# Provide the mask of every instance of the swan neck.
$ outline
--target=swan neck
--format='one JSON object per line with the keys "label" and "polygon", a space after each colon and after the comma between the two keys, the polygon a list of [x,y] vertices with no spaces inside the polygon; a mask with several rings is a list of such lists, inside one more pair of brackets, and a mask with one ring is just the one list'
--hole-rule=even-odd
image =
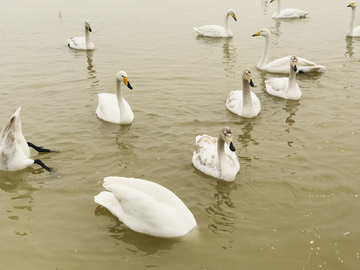
{"label": "swan neck", "polygon": [[120,106],[120,105],[122,102],[121,85],[121,81],[117,79],[116,80],[116,94],[119,106]]}
{"label": "swan neck", "polygon": [[227,33],[229,28],[228,26],[228,23],[229,13],[226,13],[224,20],[224,28]]}
{"label": "swan neck", "polygon": [[266,64],[270,47],[270,37],[271,36],[267,35],[263,37],[265,37],[265,46],[263,51],[262,54],[261,58],[258,63],[257,66],[259,69],[263,69],[261,68]]}
{"label": "swan neck", "polygon": [[353,9],[352,7],[352,12],[348,28],[347,32],[347,36],[352,36],[353,34],[354,23],[355,17],[356,7],[354,7]]}
{"label": "swan neck", "polygon": [[88,49],[92,48],[91,47],[90,33],[87,27],[85,25],[85,36],[86,48]]}
{"label": "swan neck", "polygon": [[245,79],[243,79],[243,92],[242,90],[243,98],[243,110],[251,109],[253,108],[253,104],[252,100],[251,93],[248,81]]}
{"label": "swan neck", "polygon": [[220,166],[220,171],[224,170],[223,169],[224,163],[226,163],[225,153],[224,148],[225,142],[222,138],[220,133],[218,138],[217,145],[217,149],[218,155]]}
{"label": "swan neck", "polygon": [[296,72],[294,70],[292,66],[290,66],[290,71],[289,75],[288,88],[286,90],[290,89],[294,87],[296,87]]}
{"label": "swan neck", "polygon": [[277,15],[280,14],[281,8],[281,1],[280,0],[276,1],[278,2],[277,9]]}

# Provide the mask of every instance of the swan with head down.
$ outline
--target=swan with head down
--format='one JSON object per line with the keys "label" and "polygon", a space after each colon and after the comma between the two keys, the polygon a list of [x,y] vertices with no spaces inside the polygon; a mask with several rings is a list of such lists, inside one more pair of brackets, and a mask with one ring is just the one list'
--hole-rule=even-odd
{"label": "swan with head down", "polygon": [[[269,29],[264,28],[252,35],[254,37],[261,36],[265,37],[265,46],[261,57],[257,65],[258,69],[273,73],[282,73],[289,74],[290,70],[289,63],[291,56],[288,56],[277,59],[267,63],[269,52],[271,39],[271,35]],[[315,63],[304,58],[298,57],[298,61],[297,66],[298,72],[302,73],[317,72],[322,72],[325,70],[325,66],[319,65]]]}
{"label": "swan with head down", "polygon": [[217,25],[207,25],[200,27],[194,27],[193,29],[197,32],[199,36],[210,37],[233,37],[233,34],[228,25],[228,17],[230,16],[236,21],[237,21],[235,13],[233,9],[229,9],[225,14],[224,27]]}
{"label": "swan with head down", "polygon": [[[281,0],[277,0],[278,2],[277,10],[272,16],[272,18],[281,19],[301,18],[304,18],[310,13],[304,10],[301,10],[293,8],[289,8],[281,10]],[[270,3],[274,2],[276,0],[271,0]]]}
{"label": "swan with head down", "polygon": [[352,12],[348,28],[346,34],[346,36],[353,37],[360,37],[360,26],[354,27],[354,23],[356,10],[356,4],[357,3],[353,2],[346,7],[351,7],[352,11]]}
{"label": "swan with head down", "polygon": [[193,152],[192,163],[194,167],[202,172],[215,178],[221,179],[229,182],[234,181],[236,176],[240,169],[240,164],[237,156],[235,150],[235,148],[232,142],[233,136],[232,130],[228,127],[224,127],[220,132],[218,138],[213,137],[205,134],[196,137],[196,142],[195,151]]}
{"label": "swan with head down", "polygon": [[296,75],[298,58],[296,56],[292,56],[290,59],[290,73],[288,78],[272,78],[268,80],[265,81],[266,87],[267,92],[271,95],[286,99],[294,100],[298,100],[302,97],[302,93],[299,86],[296,82]]}
{"label": "swan with head down", "polygon": [[73,37],[68,40],[68,47],[79,50],[94,50],[95,46],[94,45],[91,41],[90,36],[90,32],[92,32],[92,31],[89,20],[86,20],[85,23],[85,37]]}

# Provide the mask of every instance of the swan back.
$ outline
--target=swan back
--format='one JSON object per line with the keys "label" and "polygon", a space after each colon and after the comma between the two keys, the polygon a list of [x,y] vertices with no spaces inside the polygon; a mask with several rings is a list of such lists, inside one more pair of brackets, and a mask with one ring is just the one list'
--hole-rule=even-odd
{"label": "swan back", "polygon": [[194,217],[190,211],[180,199],[172,192],[168,189],[156,183],[145,180],[132,178],[118,177],[105,177],[103,186],[110,192],[102,192],[94,198],[96,202],[102,205],[119,218],[127,226],[133,230],[142,233],[160,237],[176,237],[183,236],[196,226],[196,222]]}
{"label": "swan back", "polygon": [[[302,10],[292,8],[288,8],[283,10],[281,10],[281,4],[280,0],[278,0],[278,3],[277,10],[272,16],[272,18],[281,19],[301,18],[305,18],[309,13],[309,12]],[[276,0],[271,0],[270,3],[274,2]]]}

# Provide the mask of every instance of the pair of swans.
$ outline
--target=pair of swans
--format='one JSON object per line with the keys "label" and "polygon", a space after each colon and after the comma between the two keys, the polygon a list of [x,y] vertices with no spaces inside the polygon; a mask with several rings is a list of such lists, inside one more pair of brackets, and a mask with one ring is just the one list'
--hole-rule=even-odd
{"label": "pair of swans", "polygon": [[[308,13],[309,15],[309,12],[302,10],[292,8],[288,8],[283,10],[281,10],[281,0],[277,0],[278,2],[277,10],[272,16],[272,18],[281,19],[301,18],[305,18]],[[271,0],[270,3],[274,2],[276,0]]]}
{"label": "pair of swans", "polygon": [[86,20],[85,23],[85,37],[73,37],[68,40],[68,46],[71,48],[79,50],[94,50],[95,46],[94,45],[91,41],[90,36],[90,32],[92,32],[92,31],[89,20]]}
{"label": "pair of swans", "polygon": [[[268,63],[267,62],[268,57],[269,53],[271,39],[271,35],[269,29],[264,28],[252,35],[254,37],[261,36],[265,37],[265,46],[261,57],[257,65],[257,69],[264,70],[271,73],[282,73],[289,74],[290,70],[289,63],[291,56],[288,56],[274,60]],[[298,57],[297,67],[298,71],[303,73],[316,72],[322,72],[325,70],[325,66],[319,65],[315,63],[304,58]]]}
{"label": "pair of swans", "polygon": [[105,177],[103,187],[109,191],[103,191],[94,197],[95,202],[105,207],[122,222],[131,229],[137,232],[154,236],[167,238],[174,237],[179,237],[185,235],[197,225],[194,216],[182,201],[170,190],[156,183],[149,181],[140,179],[120,177]]}
{"label": "pair of swans", "polygon": [[350,20],[348,28],[346,34],[346,36],[353,37],[360,37],[360,26],[358,26],[354,28],[354,24],[356,9],[356,4],[357,3],[353,2],[346,7],[351,7],[352,9],[351,17]]}
{"label": "pair of swans", "polygon": [[34,148],[37,152],[53,152],[53,151],[39,147],[31,143],[26,141],[22,133],[21,127],[21,123],[20,114],[21,106],[16,111],[8,120],[2,130],[0,134],[0,170],[11,171],[17,171],[22,170],[34,164],[38,164],[46,170],[50,172],[52,169],[46,166],[41,160],[37,159],[34,160],[30,158],[30,147]]}
{"label": "pair of swans", "polygon": [[230,15],[235,21],[237,21],[235,13],[233,9],[230,9],[226,12],[224,22],[224,27],[217,25],[207,25],[200,27],[194,27],[193,29],[197,32],[199,36],[210,37],[233,37],[233,34],[228,25],[228,19]]}

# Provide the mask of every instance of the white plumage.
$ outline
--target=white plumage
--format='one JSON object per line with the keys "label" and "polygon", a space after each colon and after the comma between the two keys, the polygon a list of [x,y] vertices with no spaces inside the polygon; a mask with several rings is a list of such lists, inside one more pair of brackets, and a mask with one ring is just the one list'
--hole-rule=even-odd
{"label": "white plumage", "polygon": [[266,81],[265,80],[266,88],[267,92],[271,95],[272,95],[286,99],[297,100],[301,99],[302,93],[299,86],[296,82],[297,61],[298,61],[297,57],[296,56],[292,56],[290,60],[290,73],[288,78],[272,78]]}
{"label": "white plumage", "polygon": [[242,82],[243,90],[232,90],[229,95],[226,101],[226,107],[233,113],[246,118],[252,118],[256,116],[260,113],[261,109],[261,104],[259,99],[256,94],[251,91],[249,85],[253,87],[254,85],[252,79],[252,71],[247,68],[244,72],[242,78]]}
{"label": "white plumage", "polygon": [[354,27],[354,23],[356,11],[356,4],[357,3],[353,2],[347,6],[352,8],[352,12],[348,28],[346,35],[346,36],[355,37],[360,37],[360,26]]}
{"label": "white plumage", "polygon": [[[289,63],[291,56],[288,56],[277,59],[267,63],[269,53],[271,38],[270,31],[265,28],[262,29],[253,35],[253,37],[260,36],[265,36],[265,46],[261,57],[257,65],[258,69],[267,71],[273,73],[282,73],[289,74],[290,70]],[[298,61],[297,66],[299,72],[307,73],[312,72],[321,72],[325,71],[325,66],[319,65],[315,63],[304,58],[298,57]]]}
{"label": "white plumage", "polygon": [[103,191],[94,198],[95,202],[105,207],[122,222],[131,229],[140,233],[166,238],[183,236],[196,226],[196,221],[193,215],[183,202],[172,192],[168,189],[160,185],[150,181],[140,179],[120,177],[105,177],[103,185],[108,191]]}
{"label": "white plumage", "polygon": [[94,45],[91,41],[90,36],[90,32],[92,32],[92,31],[89,20],[86,20],[85,23],[85,37],[73,37],[68,40],[68,46],[71,48],[79,50],[94,50],[95,46]]}
{"label": "white plumage", "polygon": [[[289,8],[282,10],[281,9],[281,0],[277,0],[278,2],[277,10],[272,16],[272,18],[281,19],[301,18],[305,18],[307,14],[309,14],[310,13],[304,10],[301,10],[293,8]],[[276,0],[271,0],[270,3],[274,2]]]}
{"label": "white plumage", "polygon": [[230,9],[225,13],[224,27],[217,25],[207,25],[200,27],[194,27],[193,29],[197,32],[199,36],[210,37],[233,37],[233,34],[228,25],[228,16],[232,16],[235,21],[237,21],[236,16],[234,10]]}
{"label": "white plumage", "polygon": [[99,118],[109,122],[121,124],[129,124],[133,122],[134,116],[130,106],[126,100],[122,97],[121,88],[121,83],[124,83],[129,89],[133,89],[128,79],[127,73],[123,71],[119,71],[116,75],[116,94],[102,93],[98,95],[98,106],[96,110],[96,113]]}
{"label": "white plumage", "polygon": [[221,179],[227,181],[234,181],[236,175],[240,169],[240,164],[237,156],[235,152],[235,148],[232,142],[232,130],[228,127],[224,127],[220,132],[218,138],[213,137],[205,134],[196,137],[196,143],[195,150],[192,157],[192,163],[194,167],[202,172],[215,178]]}

